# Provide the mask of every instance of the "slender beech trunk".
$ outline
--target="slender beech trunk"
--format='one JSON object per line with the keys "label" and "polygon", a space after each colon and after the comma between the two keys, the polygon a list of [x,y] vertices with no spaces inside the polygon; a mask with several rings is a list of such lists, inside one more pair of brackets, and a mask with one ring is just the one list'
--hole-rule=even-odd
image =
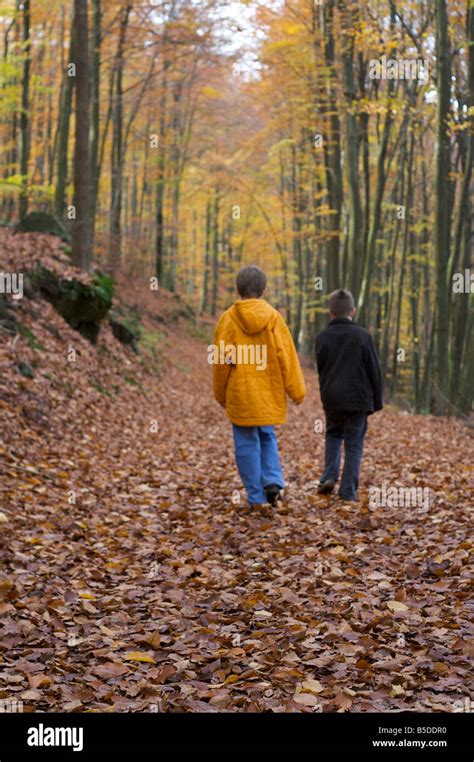
{"label": "slender beech trunk", "polygon": [[91,88],[91,113],[90,136],[90,233],[92,246],[95,235],[95,226],[100,169],[99,164],[99,127],[100,105],[100,57],[101,35],[101,7],[100,0],[92,0],[92,37]]}
{"label": "slender beech trunk", "polygon": [[123,83],[124,53],[127,27],[132,4],[128,2],[122,10],[117,51],[115,62],[115,92],[113,97],[112,120],[111,173],[111,195],[109,237],[109,265],[112,273],[116,272],[121,259],[122,233],[121,228],[122,195],[123,190],[124,151],[123,130]]}
{"label": "slender beech trunk", "polygon": [[440,414],[447,413],[448,381],[449,365],[448,361],[449,345],[449,311],[450,295],[446,281],[446,276],[450,253],[450,233],[451,223],[449,211],[450,136],[448,125],[451,81],[450,46],[446,0],[436,0],[436,54],[437,62],[436,73],[438,98],[437,109],[436,142],[435,197],[434,245],[436,264],[436,302],[435,375],[436,388],[434,412]]}
{"label": "slender beech trunk", "polygon": [[[471,2],[467,10],[466,25],[468,67],[469,75],[469,90],[467,102],[469,116],[469,129],[467,133],[467,148],[464,165],[464,174],[455,227],[454,245],[449,270],[447,287],[452,290],[454,269],[458,267],[462,273],[472,268],[473,233],[472,174],[474,155],[474,6]],[[463,383],[462,366],[468,367],[473,362],[468,353],[473,351],[471,336],[469,332],[472,328],[472,318],[469,314],[469,305],[472,295],[468,293],[453,294],[453,308],[452,315],[453,333],[450,369],[450,382],[449,397],[451,402],[465,413],[469,412],[472,399],[472,386],[469,394]]]}
{"label": "slender beech trunk", "polygon": [[74,10],[76,46],[76,54],[75,119],[76,123],[75,136],[74,171],[74,195],[75,219],[72,225],[72,260],[74,265],[88,271],[90,264],[89,225],[89,79],[88,38],[88,19],[87,15],[88,5],[87,0],[74,0]]}
{"label": "slender beech trunk", "polygon": [[[329,235],[327,243],[327,290],[332,291],[341,285],[340,258],[340,234],[343,194],[343,181],[341,165],[341,129],[337,103],[335,61],[336,63],[334,32],[334,12],[335,0],[329,0],[324,5],[322,13],[325,47],[324,51],[327,70],[326,81],[326,103],[321,108],[327,123],[328,135],[323,144],[327,190],[329,205],[333,213],[328,217]],[[315,17],[317,7],[314,3],[313,12]],[[316,56],[317,48],[315,39],[314,46]]]}
{"label": "slender beech trunk", "polygon": [[353,11],[345,8],[345,3],[341,3],[342,33],[342,61],[344,94],[347,102],[346,111],[346,130],[347,168],[349,196],[348,244],[349,283],[356,299],[359,292],[362,267],[363,214],[360,195],[359,158],[359,141],[357,129],[356,106],[356,92],[354,72],[354,44],[355,32],[354,25],[355,17]]}
{"label": "slender beech trunk", "polygon": [[293,248],[293,260],[295,264],[297,277],[296,282],[295,305],[294,323],[292,332],[295,345],[299,346],[300,333],[302,326],[303,304],[303,275],[302,244],[301,233],[302,219],[300,173],[300,163],[294,143],[291,148],[292,163],[291,168],[292,214]]}
{"label": "slender beech trunk", "polygon": [[62,85],[62,95],[58,120],[58,129],[56,163],[56,178],[54,202],[55,214],[60,220],[64,220],[66,201],[66,191],[68,172],[68,146],[71,115],[73,90],[77,72],[77,65],[75,59],[75,39],[76,35],[75,20],[75,10],[73,10],[73,17],[71,23],[69,54],[64,70]]}
{"label": "slender beech trunk", "polygon": [[30,0],[23,0],[22,7],[23,29],[23,52],[24,56],[23,67],[21,92],[20,135],[20,160],[21,188],[19,203],[19,214],[21,220],[27,213],[28,205],[28,168],[30,148],[29,132],[30,82],[31,49],[30,40]]}
{"label": "slender beech trunk", "polygon": [[395,342],[392,367],[391,386],[391,395],[393,396],[395,392],[397,381],[398,362],[397,353],[399,345],[404,288],[406,269],[406,263],[408,254],[410,221],[412,212],[413,200],[413,177],[414,137],[413,131],[410,140],[410,145],[408,163],[408,167],[407,190],[405,206],[405,219],[403,245],[401,261],[396,315],[395,334]]}
{"label": "slender beech trunk", "polygon": [[169,64],[165,57],[163,64],[161,83],[160,107],[158,142],[157,176],[156,189],[156,232],[155,247],[156,275],[161,283],[164,275],[164,202],[165,188],[166,156],[164,142],[165,135],[167,94],[168,84],[167,75]]}
{"label": "slender beech trunk", "polygon": [[211,315],[215,316],[217,309],[218,283],[219,267],[219,261],[218,259],[219,251],[219,190],[216,186],[214,193],[213,215],[212,230],[212,268],[211,311]]}
{"label": "slender beech trunk", "polygon": [[200,311],[201,314],[205,312],[208,308],[209,288],[210,251],[211,247],[211,215],[212,213],[211,200],[209,197],[206,205],[205,228],[204,253],[203,270],[203,280],[201,300]]}

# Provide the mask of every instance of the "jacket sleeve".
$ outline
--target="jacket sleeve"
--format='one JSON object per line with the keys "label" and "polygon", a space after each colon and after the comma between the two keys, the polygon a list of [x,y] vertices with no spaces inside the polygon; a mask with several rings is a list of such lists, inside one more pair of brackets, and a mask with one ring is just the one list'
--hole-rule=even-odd
{"label": "jacket sleeve", "polygon": [[317,368],[319,377],[322,373],[327,359],[327,346],[322,337],[321,333],[316,337],[315,350],[315,355]]}
{"label": "jacket sleeve", "polygon": [[286,392],[293,402],[299,402],[303,400],[306,395],[306,389],[303,375],[294,343],[290,332],[281,315],[278,315],[276,326],[274,331],[277,355],[282,374]]}
{"label": "jacket sleeve", "polygon": [[376,351],[374,342],[372,336],[369,335],[366,349],[365,364],[373,395],[374,405],[374,412],[383,409],[383,385],[382,374],[379,360]]}
{"label": "jacket sleeve", "polygon": [[[215,400],[222,404],[226,403],[226,389],[229,376],[232,369],[230,365],[226,363],[212,362],[213,368],[212,367],[213,378],[213,392]],[[225,315],[223,315],[217,323],[214,335],[214,346],[219,350],[221,340],[227,345],[229,337],[227,336]]]}

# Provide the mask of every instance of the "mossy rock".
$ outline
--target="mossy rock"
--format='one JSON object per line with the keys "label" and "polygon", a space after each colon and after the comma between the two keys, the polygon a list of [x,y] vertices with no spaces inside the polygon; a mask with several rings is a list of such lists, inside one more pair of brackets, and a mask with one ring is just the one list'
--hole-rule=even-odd
{"label": "mossy rock", "polygon": [[113,317],[110,317],[109,321],[114,337],[119,341],[125,345],[131,346],[134,351],[138,351],[137,343],[140,337],[135,333],[123,322]]}
{"label": "mossy rock", "polygon": [[49,234],[60,238],[64,241],[70,243],[70,237],[64,226],[60,220],[47,212],[41,211],[33,211],[22,218],[16,227],[16,232],[26,233],[35,232]]}
{"label": "mossy rock", "polygon": [[109,277],[97,272],[93,283],[89,285],[72,278],[68,279],[62,278],[40,264],[31,274],[32,281],[47,300],[51,302],[58,313],[75,329],[91,342],[95,343],[100,330],[100,325],[111,308],[113,295],[113,286]]}

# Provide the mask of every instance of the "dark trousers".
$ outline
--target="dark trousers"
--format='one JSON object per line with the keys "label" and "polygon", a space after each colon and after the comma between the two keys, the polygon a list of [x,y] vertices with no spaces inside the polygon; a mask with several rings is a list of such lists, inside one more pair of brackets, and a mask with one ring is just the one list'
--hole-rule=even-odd
{"label": "dark trousers", "polygon": [[364,438],[367,430],[367,413],[346,413],[326,413],[325,454],[325,467],[319,483],[330,480],[337,481],[339,476],[342,444],[344,443],[344,464],[339,491],[339,496],[345,500],[357,500],[360,467],[363,453]]}

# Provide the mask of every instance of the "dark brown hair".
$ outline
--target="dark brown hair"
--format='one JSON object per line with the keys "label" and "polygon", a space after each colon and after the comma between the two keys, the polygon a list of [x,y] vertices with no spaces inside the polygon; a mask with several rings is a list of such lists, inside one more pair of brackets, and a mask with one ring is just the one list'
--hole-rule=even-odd
{"label": "dark brown hair", "polygon": [[266,287],[267,281],[266,274],[258,267],[253,265],[242,268],[237,276],[236,285],[239,295],[243,298],[260,298]]}
{"label": "dark brown hair", "polygon": [[353,295],[350,291],[343,289],[338,289],[330,294],[328,304],[329,309],[332,314],[337,317],[347,317],[355,307]]}

